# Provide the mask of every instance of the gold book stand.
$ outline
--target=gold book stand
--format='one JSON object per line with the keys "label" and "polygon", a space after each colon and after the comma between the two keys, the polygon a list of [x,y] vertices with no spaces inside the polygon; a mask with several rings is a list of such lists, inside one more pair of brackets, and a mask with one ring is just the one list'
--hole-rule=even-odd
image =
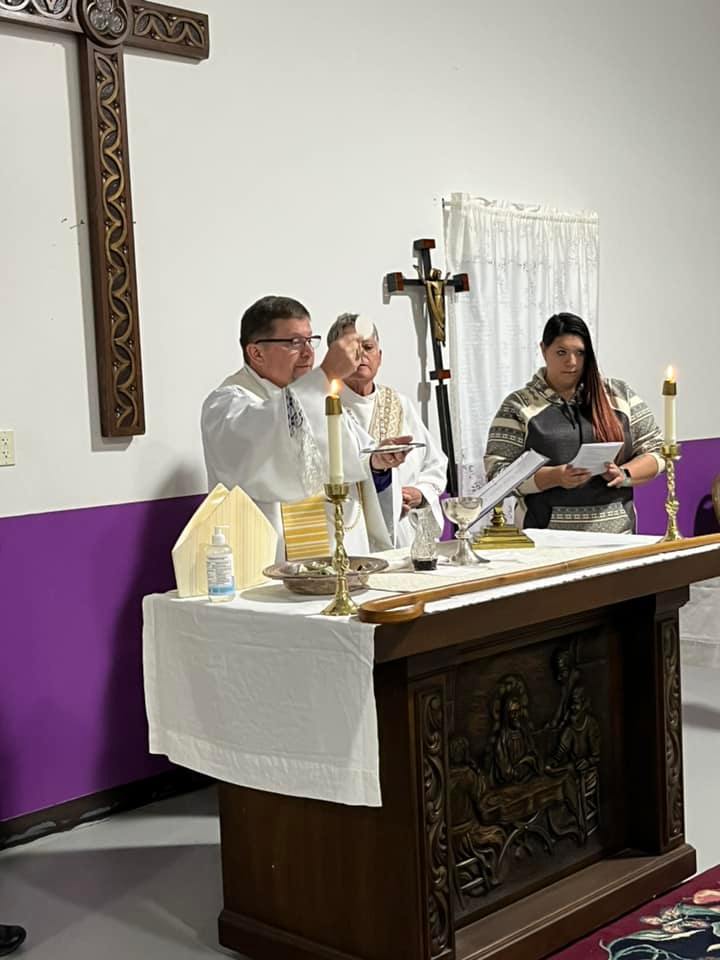
{"label": "gold book stand", "polygon": [[501,503],[493,507],[493,515],[491,524],[484,528],[481,534],[474,539],[472,545],[475,550],[530,548],[535,546],[534,542],[524,533],[515,526],[507,523]]}

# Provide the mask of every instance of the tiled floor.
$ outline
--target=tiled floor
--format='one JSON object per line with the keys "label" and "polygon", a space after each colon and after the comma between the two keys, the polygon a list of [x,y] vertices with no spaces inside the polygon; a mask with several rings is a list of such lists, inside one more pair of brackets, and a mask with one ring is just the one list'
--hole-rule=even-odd
{"label": "tiled floor", "polygon": [[[214,790],[207,790],[157,804],[7,851],[0,856],[0,919],[28,926],[28,942],[15,956],[35,960],[166,960],[235,956],[217,945],[216,921],[221,905],[218,826]],[[700,870],[720,863],[720,831],[717,827],[720,794],[720,670],[684,669],[686,810],[688,840],[698,848]]]}
{"label": "tiled floor", "polygon": [[230,954],[217,945],[216,922],[221,906],[219,838],[215,791],[211,789],[166,801],[6,851],[0,857],[0,901],[3,921],[22,923],[28,930],[28,942],[15,956],[37,960],[166,960],[186,960]]}

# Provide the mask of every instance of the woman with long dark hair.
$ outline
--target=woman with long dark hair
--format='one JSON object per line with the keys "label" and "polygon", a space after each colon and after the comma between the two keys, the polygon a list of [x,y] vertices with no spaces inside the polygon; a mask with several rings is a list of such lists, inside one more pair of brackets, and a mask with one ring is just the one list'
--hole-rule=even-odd
{"label": "woman with long dark hair", "polygon": [[[663,468],[661,434],[647,405],[622,380],[601,378],[588,327],[581,318],[571,313],[557,313],[547,321],[540,344],[545,364],[525,387],[509,395],[501,405],[490,427],[484,466],[490,480],[530,448],[548,457],[550,462],[518,488],[524,527],[586,530],[602,532],[634,532],[635,524],[632,488],[653,479]],[[591,477],[590,473],[570,466],[582,443],[623,442],[621,450],[602,476]]]}

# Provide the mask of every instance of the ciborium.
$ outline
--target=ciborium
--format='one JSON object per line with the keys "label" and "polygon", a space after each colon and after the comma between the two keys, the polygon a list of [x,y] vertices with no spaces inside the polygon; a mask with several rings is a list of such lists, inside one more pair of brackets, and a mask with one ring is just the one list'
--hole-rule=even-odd
{"label": "ciborium", "polygon": [[488,562],[485,558],[478,556],[472,548],[469,527],[479,516],[482,510],[483,502],[481,497],[451,497],[442,501],[442,507],[446,517],[457,526],[456,540],[457,548],[449,562],[455,565],[470,565]]}

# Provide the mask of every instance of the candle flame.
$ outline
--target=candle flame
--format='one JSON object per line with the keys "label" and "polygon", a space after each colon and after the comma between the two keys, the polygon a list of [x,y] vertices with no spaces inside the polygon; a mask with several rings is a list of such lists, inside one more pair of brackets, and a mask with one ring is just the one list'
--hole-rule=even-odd
{"label": "candle flame", "polygon": [[672,383],[675,382],[675,372],[673,366],[669,365],[666,370],[665,380]]}
{"label": "candle flame", "polygon": [[341,388],[341,382],[336,379],[332,379],[330,386],[330,395],[335,397],[339,397],[340,392]]}

